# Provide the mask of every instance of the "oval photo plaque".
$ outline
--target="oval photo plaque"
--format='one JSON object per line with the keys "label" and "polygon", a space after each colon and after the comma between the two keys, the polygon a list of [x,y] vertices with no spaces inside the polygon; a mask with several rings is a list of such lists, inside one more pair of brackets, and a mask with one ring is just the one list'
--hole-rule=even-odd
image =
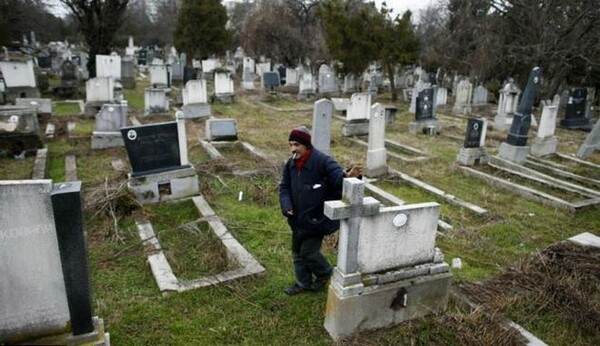
{"label": "oval photo plaque", "polygon": [[392,222],[395,227],[401,227],[405,225],[408,219],[408,216],[405,214],[399,214],[395,216]]}

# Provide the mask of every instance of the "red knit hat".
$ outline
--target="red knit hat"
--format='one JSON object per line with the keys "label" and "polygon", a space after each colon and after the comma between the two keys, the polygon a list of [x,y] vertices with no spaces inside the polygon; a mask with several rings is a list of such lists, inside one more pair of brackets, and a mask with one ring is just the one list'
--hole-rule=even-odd
{"label": "red knit hat", "polygon": [[304,145],[309,148],[312,146],[311,141],[311,136],[309,131],[307,127],[303,126],[299,126],[301,127],[294,128],[291,132],[289,137],[289,141],[295,141],[299,143]]}

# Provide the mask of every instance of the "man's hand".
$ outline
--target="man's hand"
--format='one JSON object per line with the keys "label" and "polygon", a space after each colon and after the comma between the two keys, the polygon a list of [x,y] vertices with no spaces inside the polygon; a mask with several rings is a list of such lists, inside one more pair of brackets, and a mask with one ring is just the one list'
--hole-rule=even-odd
{"label": "man's hand", "polygon": [[345,172],[345,177],[358,177],[362,175],[362,166],[359,165],[355,165],[353,166]]}

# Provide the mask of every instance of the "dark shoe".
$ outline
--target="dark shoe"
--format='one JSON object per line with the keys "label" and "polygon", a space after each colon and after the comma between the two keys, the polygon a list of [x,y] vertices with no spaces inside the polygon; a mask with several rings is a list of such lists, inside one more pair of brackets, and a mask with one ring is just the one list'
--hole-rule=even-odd
{"label": "dark shoe", "polygon": [[306,291],[306,289],[300,286],[297,283],[293,285],[288,287],[284,290],[284,293],[289,296],[294,296],[302,293]]}
{"label": "dark shoe", "polygon": [[322,278],[316,278],[316,279],[312,284],[310,288],[311,288],[311,291],[320,291],[324,289],[327,285],[329,281],[330,277],[326,277]]}

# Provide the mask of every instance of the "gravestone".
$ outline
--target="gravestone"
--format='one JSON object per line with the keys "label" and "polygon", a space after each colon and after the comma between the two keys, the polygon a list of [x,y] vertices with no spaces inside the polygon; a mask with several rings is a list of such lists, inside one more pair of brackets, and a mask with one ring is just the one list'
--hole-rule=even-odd
{"label": "gravestone", "polygon": [[144,115],[148,115],[163,114],[167,113],[169,109],[169,101],[166,95],[166,90],[163,88],[146,88],[144,95]]}
{"label": "gravestone", "polygon": [[244,71],[248,71],[252,79],[254,78],[255,68],[255,60],[249,57],[244,57],[243,60],[242,70]]}
{"label": "gravestone", "polygon": [[203,78],[199,80],[191,80],[186,83],[185,87],[182,91],[183,105],[182,109],[184,118],[189,119],[210,117],[211,113],[211,108],[208,103],[206,82]]}
{"label": "gravestone", "polygon": [[234,90],[234,84],[229,73],[215,72],[214,75],[214,93],[215,99],[223,103],[233,103],[235,95]]}
{"label": "gravestone", "polygon": [[213,118],[206,121],[206,139],[210,141],[234,141],[238,140],[237,130],[236,123],[235,119],[221,119]]}
{"label": "gravestone", "polygon": [[261,62],[257,64],[255,64],[256,73],[258,76],[262,76],[264,72],[270,72],[271,70],[271,63],[269,62]]}
{"label": "gravestone", "polygon": [[455,97],[455,101],[453,109],[453,112],[457,114],[467,114],[471,113],[472,84],[468,80],[464,79],[458,83],[454,91]]}
{"label": "gravestone", "polygon": [[576,155],[581,158],[584,159],[588,157],[593,154],[596,150],[600,149],[600,118],[596,123],[591,131],[586,138],[586,139],[577,152]]}
{"label": "gravestone", "polygon": [[440,206],[436,203],[425,203],[382,207],[380,202],[371,197],[364,197],[364,182],[355,178],[346,178],[343,183],[343,200],[325,202],[324,214],[332,220],[340,220],[338,260],[329,286],[324,325],[331,337],[336,341],[361,331],[392,326],[404,321],[443,311],[446,307],[451,280],[448,265],[443,262],[443,255],[435,245]]}
{"label": "gravestone", "polygon": [[[281,65],[280,65],[276,68],[276,72],[278,72],[280,81],[280,85],[282,85],[282,86],[287,84],[287,74],[286,76],[287,69],[285,66]],[[263,75],[264,77],[264,74]]]}
{"label": "gravestone", "polygon": [[243,70],[242,83],[242,88],[245,90],[254,90],[254,75],[249,68],[247,68]]}
{"label": "gravestone", "polygon": [[472,101],[473,106],[486,106],[488,103],[488,91],[486,87],[480,84],[475,89],[473,93],[473,103]]}
{"label": "gravestone", "polygon": [[198,70],[197,68],[185,66],[183,70],[183,84],[186,85],[188,81],[198,79]]}
{"label": "gravestone", "polygon": [[468,166],[479,165],[485,165],[489,160],[485,147],[485,140],[487,128],[487,121],[485,118],[479,119],[473,118],[469,118],[467,124],[467,130],[463,147],[461,148],[457,157],[457,161],[462,165]]}
{"label": "gravestone", "polygon": [[121,80],[121,57],[117,55],[96,55],[96,77],[112,77],[116,81]]}
{"label": "gravestone", "polygon": [[346,93],[354,93],[358,91],[358,80],[355,74],[348,74],[344,76],[343,92]]}
{"label": "gravestone", "polygon": [[304,71],[300,77],[298,99],[299,101],[311,99],[311,98],[315,97],[315,82],[312,75],[309,71]]}
{"label": "gravestone", "polygon": [[127,126],[127,120],[128,106],[127,101],[122,101],[121,104],[104,104],[95,118],[95,128],[92,134],[91,149],[102,149],[125,146],[121,135],[120,128]]}
{"label": "gravestone", "polygon": [[538,127],[537,134],[533,141],[530,152],[533,156],[540,157],[550,155],[555,153],[558,145],[558,137],[554,135],[555,131],[558,109],[558,100],[554,103],[549,100],[543,102],[543,108],[540,123]]}
{"label": "gravestone", "polygon": [[298,85],[299,80],[298,75],[298,70],[294,68],[287,68],[286,71],[286,85],[289,86],[294,86]]}
{"label": "gravestone", "polygon": [[442,87],[438,87],[437,90],[435,100],[436,98],[436,105],[439,106],[445,106],[447,103],[447,99],[448,91],[446,88]]}
{"label": "gravestone", "polygon": [[273,91],[276,87],[280,86],[280,82],[279,73],[277,72],[264,72],[262,76],[262,84],[265,89],[271,91]]}
{"label": "gravestone", "polygon": [[138,65],[147,65],[148,63],[148,51],[146,48],[142,48],[137,51],[137,61]]}
{"label": "gravestone", "polygon": [[15,101],[15,106],[27,108],[32,108],[36,109],[38,116],[52,116],[52,99],[46,98],[17,98]]}
{"label": "gravestone", "polygon": [[348,98],[330,98],[333,103],[334,111],[338,112],[345,116],[347,112],[348,107],[350,103],[350,99]]}
{"label": "gravestone", "polygon": [[312,126],[312,144],[315,148],[328,155],[331,155],[330,145],[331,137],[331,130],[334,106],[334,102],[326,99],[320,99],[314,103]]}
{"label": "gravestone", "polygon": [[28,108],[13,106],[0,106],[0,156],[7,155],[13,157],[22,157],[26,154],[33,153],[38,149],[43,147],[36,110],[33,108]]}
{"label": "gravestone", "polygon": [[337,84],[337,80],[333,71],[326,65],[322,65],[319,71],[319,77],[318,86],[320,94],[331,94],[335,96],[339,95],[339,89]]}
{"label": "gravestone", "polygon": [[418,96],[416,98],[416,106],[415,121],[409,123],[409,133],[413,134],[424,133],[435,135],[441,131],[441,126],[435,117],[435,102],[434,98],[435,92],[434,88],[426,88],[419,92]]}
{"label": "gravestone", "polygon": [[204,59],[206,60],[202,60],[201,64],[202,68],[202,71],[204,75],[204,78],[208,78],[211,77],[213,72],[220,67],[220,64],[218,59]]}
{"label": "gravestone", "polygon": [[172,81],[182,81],[183,79],[183,72],[184,64],[178,59],[177,59],[172,62],[171,67],[171,77]]}
{"label": "gravestone", "polygon": [[54,91],[59,95],[63,97],[71,97],[78,92],[79,82],[79,75],[78,66],[71,60],[65,60],[62,64],[60,68],[60,86],[54,88]]}
{"label": "gravestone", "polygon": [[521,91],[514,82],[515,81],[510,77],[508,81],[500,91],[497,113],[494,120],[494,124],[495,128],[502,130],[507,130],[510,126],[512,122],[512,118],[517,111],[518,99]]}
{"label": "gravestone", "polygon": [[0,181],[0,254],[0,272],[4,279],[0,281],[0,344],[99,345],[110,345],[109,338],[103,329],[103,322],[92,314],[91,288],[82,215],[81,182],[54,184],[49,180],[22,180],[18,181]]}
{"label": "gravestone", "polygon": [[132,57],[126,56],[121,59],[121,83],[125,89],[135,89],[136,84],[135,73],[135,67],[134,62]]}
{"label": "gravestone", "polygon": [[170,88],[170,80],[167,66],[162,64],[159,65],[153,64],[149,66],[150,78],[150,82],[153,88]]}
{"label": "gravestone", "polygon": [[520,164],[526,161],[527,156],[529,149],[526,145],[528,133],[531,122],[531,117],[533,105],[540,88],[541,78],[541,68],[535,66],[531,72],[522,98],[512,122],[506,141],[501,144],[498,152],[498,156],[515,163]]}
{"label": "gravestone", "polygon": [[571,91],[566,105],[565,118],[560,121],[560,126],[569,129],[575,129],[590,130],[590,120],[586,116],[586,109],[588,92],[586,88],[576,88]]}
{"label": "gravestone", "polygon": [[89,117],[95,116],[104,103],[115,103],[114,82],[113,78],[107,77],[97,77],[88,80],[86,83],[86,94],[85,115]]}
{"label": "gravestone", "polygon": [[198,194],[199,190],[197,174],[193,166],[189,164],[187,153],[187,141],[185,133],[185,120],[179,117],[176,122],[159,123],[121,128],[121,132],[132,169],[128,176],[127,187],[141,203],[155,203],[192,196]]}
{"label": "gravestone", "polygon": [[376,103],[370,109],[368,146],[367,155],[367,161],[365,173],[369,177],[378,177],[387,174],[388,170],[387,161],[387,152],[385,146],[385,127],[386,123],[385,118],[385,109],[380,103]]}
{"label": "gravestone", "polygon": [[371,93],[356,93],[351,96],[349,105],[347,106],[346,119],[342,127],[342,135],[347,137],[352,136],[356,136],[367,135],[369,130],[369,124],[368,124],[371,108]]}
{"label": "gravestone", "polygon": [[25,62],[9,61],[0,61],[0,70],[4,83],[5,88],[4,93],[4,101],[7,103],[13,103],[16,98],[41,98],[40,90],[37,87],[36,77],[34,70],[34,65],[32,59]]}

